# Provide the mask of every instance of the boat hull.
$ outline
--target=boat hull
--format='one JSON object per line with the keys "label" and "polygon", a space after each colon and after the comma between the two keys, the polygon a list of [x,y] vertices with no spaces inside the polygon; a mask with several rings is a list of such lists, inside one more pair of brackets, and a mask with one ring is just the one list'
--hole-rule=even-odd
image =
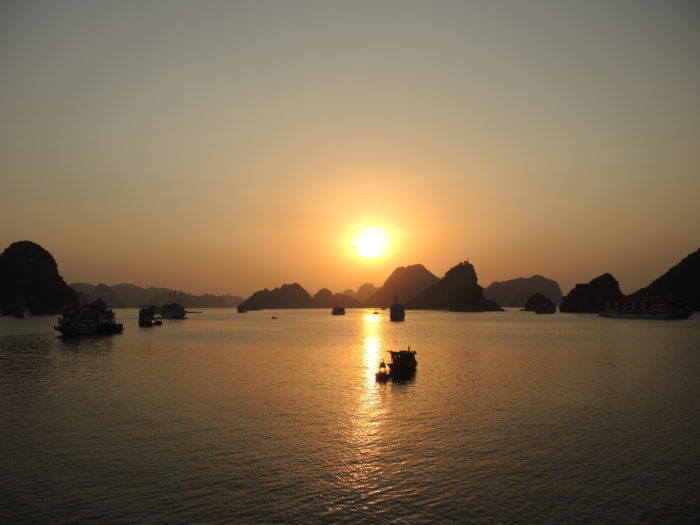
{"label": "boat hull", "polygon": [[692,315],[692,311],[651,312],[634,312],[606,311],[599,314],[602,317],[636,319],[658,319],[662,320],[679,319],[687,319]]}
{"label": "boat hull", "polygon": [[105,325],[97,327],[95,326],[62,326],[58,325],[53,328],[58,331],[64,336],[83,335],[114,334],[123,332],[123,325],[119,323],[114,325]]}

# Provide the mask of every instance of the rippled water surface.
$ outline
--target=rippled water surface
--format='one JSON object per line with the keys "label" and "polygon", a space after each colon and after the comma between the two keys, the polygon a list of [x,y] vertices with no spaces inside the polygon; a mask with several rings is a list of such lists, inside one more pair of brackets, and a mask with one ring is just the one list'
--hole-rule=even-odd
{"label": "rippled water surface", "polygon": [[[123,335],[64,339],[51,329],[55,318],[0,319],[0,522],[100,522],[391,522],[530,523],[653,522],[698,523],[700,516],[700,318],[675,321],[618,320],[571,314],[541,316],[519,311],[477,314],[408,311],[406,323],[389,323],[387,311],[356,310],[334,317],[326,310],[268,311],[237,314],[229,310],[208,310],[182,321],[165,321],[162,327],[138,328],[136,310],[117,310]],[[417,351],[418,371],[412,381],[378,384],[373,377],[379,360],[387,349],[409,346]]]}

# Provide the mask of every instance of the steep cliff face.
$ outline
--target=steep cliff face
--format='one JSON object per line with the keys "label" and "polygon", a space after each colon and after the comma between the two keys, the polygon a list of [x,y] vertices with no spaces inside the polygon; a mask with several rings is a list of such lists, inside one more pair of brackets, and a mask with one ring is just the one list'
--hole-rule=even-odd
{"label": "steep cliff face", "polygon": [[406,302],[406,307],[416,309],[443,309],[453,311],[473,312],[488,311],[497,311],[501,309],[497,303],[484,299],[482,287],[477,284],[477,276],[472,264],[463,262],[450,269],[443,278],[434,283],[414,298]]}
{"label": "steep cliff face", "polygon": [[623,296],[616,279],[607,272],[595,278],[586,284],[577,284],[562,300],[560,307],[560,312],[575,313],[598,313],[603,310],[606,301],[619,298]]}
{"label": "steep cliff face", "polygon": [[57,264],[50,253],[37,244],[29,241],[21,241],[11,244],[0,256],[0,306],[4,312],[9,313],[16,308],[28,308],[33,315],[57,314],[62,306],[78,304],[78,300],[76,292],[68,286],[58,272]]}
{"label": "steep cliff face", "polygon": [[501,306],[514,307],[523,307],[528,299],[535,293],[539,293],[545,296],[557,304],[561,303],[562,294],[559,284],[555,281],[544,277],[540,275],[534,275],[528,278],[523,277],[505,281],[495,282],[484,289],[484,296],[488,299],[495,301]]}
{"label": "steep cliff face", "polygon": [[680,298],[684,300],[688,307],[696,311],[700,310],[700,249],[685,257],[677,264],[670,269],[663,275],[655,280],[648,286],[637,291],[632,295],[639,296],[664,296],[668,295]]}
{"label": "steep cliff face", "polygon": [[394,302],[395,295],[400,302],[404,302],[416,296],[438,281],[439,279],[420,264],[403,267],[399,267],[394,270],[384,283],[382,287],[373,294],[365,301],[365,305],[371,307],[390,307]]}

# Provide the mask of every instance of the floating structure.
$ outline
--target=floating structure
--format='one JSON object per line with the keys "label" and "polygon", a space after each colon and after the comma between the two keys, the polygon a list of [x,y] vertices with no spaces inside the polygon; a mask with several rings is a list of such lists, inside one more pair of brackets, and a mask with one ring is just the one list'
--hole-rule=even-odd
{"label": "floating structure", "polygon": [[123,332],[123,325],[116,322],[114,313],[100,298],[88,304],[81,306],[73,306],[67,307],[61,310],[57,323],[53,328],[64,335],[113,334]]}
{"label": "floating structure", "polygon": [[162,324],[162,318],[161,314],[157,313],[155,313],[153,317],[153,321],[154,325],[159,326],[163,325]]}
{"label": "floating structure", "polygon": [[401,350],[389,351],[391,359],[387,369],[387,364],[381,359],[378,372],[374,375],[377,381],[385,381],[389,379],[405,379],[414,375],[417,368],[416,351],[411,351],[410,346],[405,350]]}
{"label": "floating structure", "polygon": [[345,315],[345,308],[341,306],[336,306],[332,308],[331,315]]}
{"label": "floating structure", "polygon": [[598,314],[602,317],[623,318],[654,319],[685,319],[691,316],[692,312],[681,299],[669,297],[641,297],[629,296],[621,298],[607,301],[603,311]]}
{"label": "floating structure", "polygon": [[247,308],[245,304],[244,303],[237,305],[237,313],[245,313],[247,312]]}
{"label": "floating structure", "polygon": [[160,313],[163,319],[186,319],[186,311],[184,307],[178,303],[168,303],[160,307]]}
{"label": "floating structure", "polygon": [[152,327],[155,323],[154,319],[155,315],[155,309],[152,305],[147,307],[144,307],[139,310],[139,316],[138,323],[140,327]]}
{"label": "floating structure", "polygon": [[397,294],[395,294],[395,301],[390,310],[390,320],[396,322],[405,320],[405,307],[403,304],[399,304],[397,297]]}

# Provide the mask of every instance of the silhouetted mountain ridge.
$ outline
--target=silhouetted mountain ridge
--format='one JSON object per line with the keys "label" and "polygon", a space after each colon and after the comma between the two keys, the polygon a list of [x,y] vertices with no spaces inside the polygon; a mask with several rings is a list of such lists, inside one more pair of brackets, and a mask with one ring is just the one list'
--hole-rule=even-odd
{"label": "silhouetted mountain ridge", "polygon": [[700,249],[688,255],[664,274],[645,287],[631,295],[638,296],[664,296],[669,295],[683,299],[687,305],[693,310],[700,310]]}
{"label": "silhouetted mountain ridge", "polygon": [[495,301],[501,306],[512,307],[523,307],[528,299],[536,293],[540,293],[558,305],[561,302],[562,294],[559,284],[555,281],[544,277],[540,275],[534,275],[527,278],[522,277],[510,280],[494,282],[484,289],[484,296],[488,299]]}
{"label": "silhouetted mountain ridge", "polygon": [[151,287],[145,288],[129,283],[121,283],[111,286],[101,283],[96,286],[83,282],[70,284],[72,288],[85,297],[85,301],[89,302],[101,297],[109,306],[116,308],[133,308],[151,304],[159,305],[169,303],[175,300],[187,308],[198,308],[235,307],[243,301],[243,297],[230,295],[219,296],[210,294],[195,295],[165,288]]}
{"label": "silhouetted mountain ridge", "polygon": [[415,264],[406,267],[402,266],[395,269],[380,288],[365,301],[365,306],[372,307],[390,307],[394,302],[395,295],[398,297],[399,302],[406,302],[419,294],[435,283],[439,281],[439,278],[430,272],[421,264]]}
{"label": "silhouetted mountain ridge", "polygon": [[584,284],[577,284],[562,300],[560,307],[560,312],[575,313],[598,313],[603,310],[606,301],[619,298],[623,296],[616,279],[610,273],[605,273]]}
{"label": "silhouetted mountain ridge", "polygon": [[497,311],[502,309],[493,301],[485,299],[483,295],[483,288],[477,284],[477,276],[473,265],[465,261],[448,270],[443,278],[434,283],[415,297],[405,303],[407,308],[418,309],[439,309],[464,312]]}

